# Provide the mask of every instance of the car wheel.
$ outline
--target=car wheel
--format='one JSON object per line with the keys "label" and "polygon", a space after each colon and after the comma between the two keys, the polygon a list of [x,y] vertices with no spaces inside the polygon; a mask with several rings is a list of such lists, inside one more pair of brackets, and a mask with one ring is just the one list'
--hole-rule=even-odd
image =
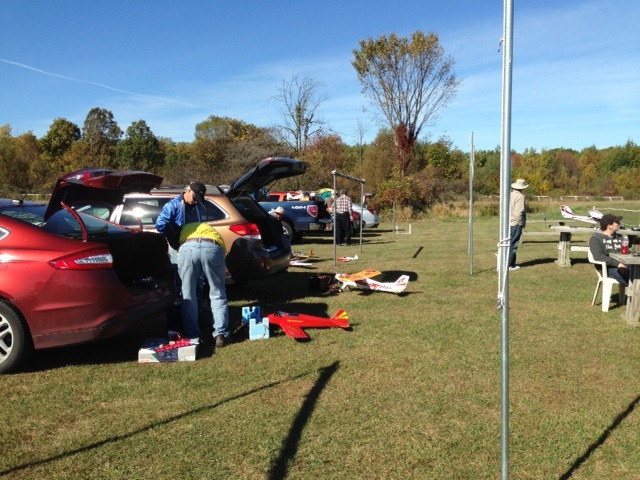
{"label": "car wheel", "polygon": [[13,308],[6,301],[0,301],[0,373],[4,373],[16,369],[21,362],[27,357],[31,349],[31,344],[23,324],[19,316]]}
{"label": "car wheel", "polygon": [[287,221],[281,221],[284,235],[288,237],[289,239],[293,239],[294,237],[294,229],[292,225]]}

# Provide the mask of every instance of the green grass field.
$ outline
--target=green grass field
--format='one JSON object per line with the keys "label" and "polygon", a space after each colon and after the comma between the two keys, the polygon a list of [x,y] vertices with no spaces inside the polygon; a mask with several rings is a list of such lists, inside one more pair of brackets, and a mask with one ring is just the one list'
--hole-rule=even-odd
{"label": "green grass field", "polygon": [[[300,343],[273,330],[269,340],[250,341],[239,335],[235,343],[197,361],[166,364],[137,364],[137,349],[144,338],[157,335],[160,325],[96,344],[39,352],[24,372],[2,377],[2,434],[0,438],[0,477],[27,479],[159,479],[494,479],[500,476],[500,315],[497,305],[496,245],[499,237],[497,218],[474,222],[473,275],[469,273],[466,218],[413,222],[411,235],[394,235],[389,222],[364,233],[362,252],[356,247],[338,247],[338,255],[358,253],[360,260],[334,266],[330,238],[309,238],[295,248],[315,251],[321,258],[314,271],[297,268],[274,280],[229,290],[231,317],[238,323],[242,305],[261,305],[263,312],[277,310],[295,311],[328,316],[341,307],[349,314],[352,330],[330,329],[307,330],[312,340]],[[590,305],[597,278],[584,253],[578,253],[571,269],[556,266],[556,237],[529,235],[519,249],[518,260],[523,269],[509,274],[510,388],[510,479],[637,479],[640,471],[640,341],[640,331],[622,321],[623,309],[612,307],[608,314]],[[354,272],[367,268],[379,269],[391,280],[405,271],[412,277],[405,295],[351,291],[325,296],[308,291],[308,279],[313,272]],[[544,222],[538,213],[530,216],[529,231],[545,231],[555,214],[548,213]]]}

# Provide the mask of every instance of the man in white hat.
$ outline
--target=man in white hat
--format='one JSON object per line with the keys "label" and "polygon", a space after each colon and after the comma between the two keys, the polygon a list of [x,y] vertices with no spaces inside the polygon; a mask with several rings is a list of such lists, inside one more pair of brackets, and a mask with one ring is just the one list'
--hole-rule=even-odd
{"label": "man in white hat", "polygon": [[520,267],[516,265],[516,252],[522,232],[526,225],[526,213],[525,198],[522,191],[529,186],[525,180],[521,178],[511,184],[510,205],[510,245],[508,262],[509,270],[518,270]]}
{"label": "man in white hat", "polygon": [[279,220],[282,220],[284,213],[285,212],[283,207],[281,206],[279,206],[274,209],[271,209],[269,212],[270,214]]}

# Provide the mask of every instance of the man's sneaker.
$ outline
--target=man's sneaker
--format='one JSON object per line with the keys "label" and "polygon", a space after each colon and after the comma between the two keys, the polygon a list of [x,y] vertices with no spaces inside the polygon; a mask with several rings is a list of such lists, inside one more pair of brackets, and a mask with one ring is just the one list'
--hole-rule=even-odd
{"label": "man's sneaker", "polygon": [[226,338],[222,335],[219,335],[215,337],[215,347],[217,348],[221,348],[225,346],[227,342]]}
{"label": "man's sneaker", "polygon": [[515,270],[519,270],[520,268],[520,266],[511,266],[513,267],[509,267],[510,272],[511,271]]}

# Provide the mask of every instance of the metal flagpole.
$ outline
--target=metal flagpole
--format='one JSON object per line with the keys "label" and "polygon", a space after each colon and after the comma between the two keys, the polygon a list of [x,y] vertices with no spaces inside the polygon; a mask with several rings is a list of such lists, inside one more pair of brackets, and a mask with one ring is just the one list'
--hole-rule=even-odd
{"label": "metal flagpole", "polygon": [[497,301],[498,307],[501,311],[501,462],[501,480],[507,480],[509,475],[509,327],[509,304],[508,257],[510,241],[509,212],[509,201],[511,170],[510,165],[511,108],[513,21],[513,0],[504,0],[502,50],[502,91],[501,142],[500,153],[501,157],[500,200],[500,231],[498,277],[498,292]]}
{"label": "metal flagpole", "polygon": [[473,132],[471,132],[470,137],[469,173],[469,212],[468,235],[468,245],[469,267],[469,274],[473,275],[473,188],[474,166],[474,155]]}

